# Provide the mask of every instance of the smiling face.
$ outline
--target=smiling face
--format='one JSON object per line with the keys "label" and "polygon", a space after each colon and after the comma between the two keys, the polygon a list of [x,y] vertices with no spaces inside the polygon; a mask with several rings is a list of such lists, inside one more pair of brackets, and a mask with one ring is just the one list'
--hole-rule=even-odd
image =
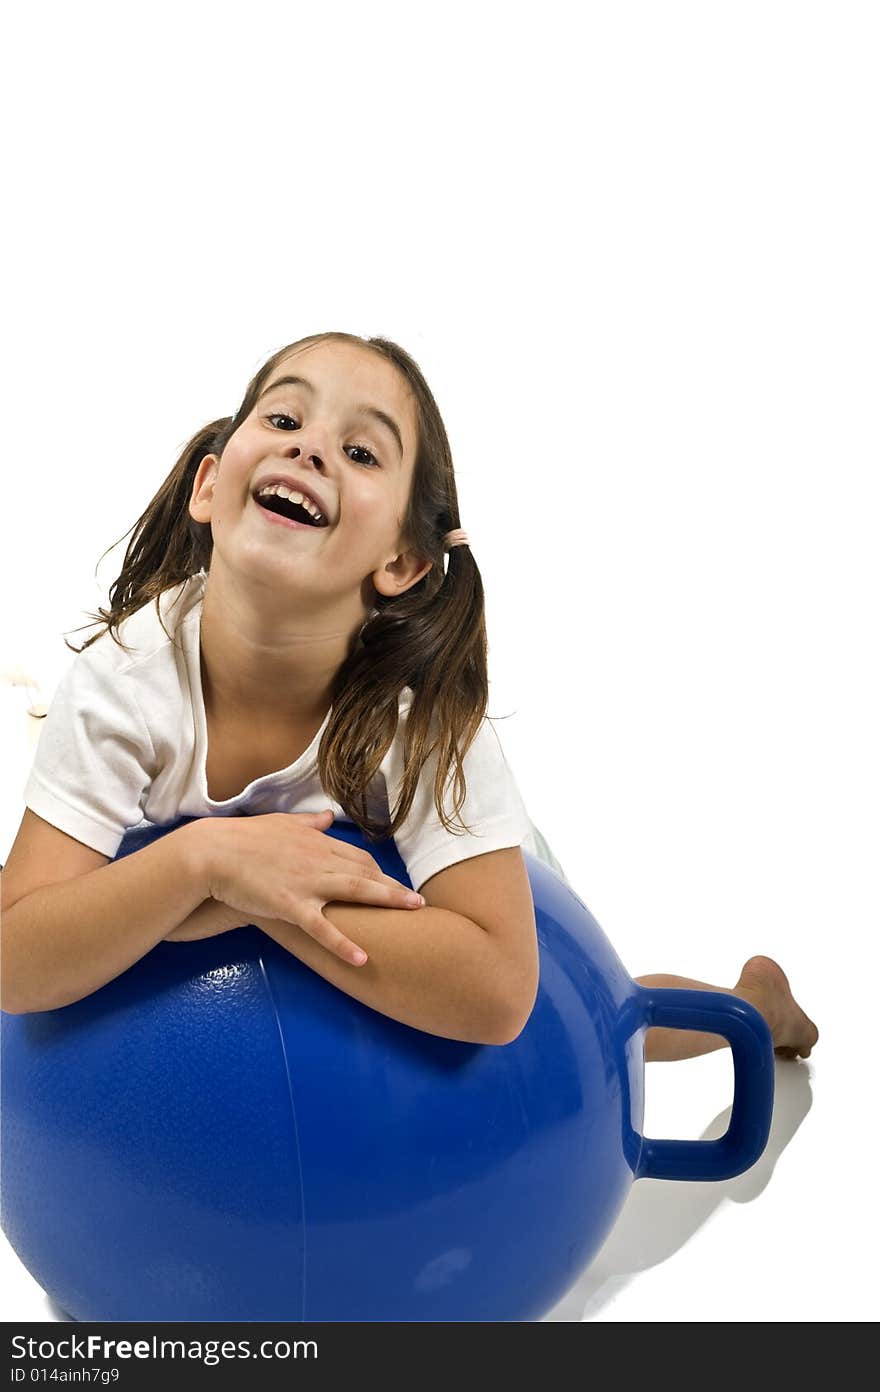
{"label": "smiling face", "polygon": [[[418,439],[417,413],[406,382],[392,364],[376,353],[345,342],[324,341],[294,351],[274,368],[251,413],[240,424],[220,457],[209,455],[200,462],[188,508],[193,519],[211,524],[214,547],[211,565],[235,571],[237,582],[258,588],[262,602],[290,604],[291,597],[312,601],[313,612],[329,607],[341,616],[351,608],[351,623],[361,622],[375,592],[393,597],[414,585],[431,565],[405,549],[402,531],[412,482]],[[318,504],[328,525],[291,527],[255,500],[258,487],[280,476],[294,492],[298,483]]]}

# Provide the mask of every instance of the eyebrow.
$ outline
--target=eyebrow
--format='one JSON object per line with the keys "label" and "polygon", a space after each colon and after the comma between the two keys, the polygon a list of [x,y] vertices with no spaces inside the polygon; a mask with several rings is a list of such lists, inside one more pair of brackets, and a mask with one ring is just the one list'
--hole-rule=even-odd
{"label": "eyebrow", "polygon": [[[384,411],[368,404],[359,404],[354,408],[357,412],[374,418],[380,423],[393,435],[402,459],[404,453],[400,429],[394,419]],[[314,393],[315,389],[313,384],[300,376],[283,376],[272,383],[261,392],[258,401],[275,389],[284,385],[291,385],[300,386]]]}

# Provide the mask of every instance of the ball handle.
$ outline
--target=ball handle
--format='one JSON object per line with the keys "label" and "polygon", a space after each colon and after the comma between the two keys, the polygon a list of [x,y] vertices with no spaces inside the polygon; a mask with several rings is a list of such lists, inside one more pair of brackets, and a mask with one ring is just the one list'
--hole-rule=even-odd
{"label": "ball handle", "polygon": [[745,999],[724,993],[638,986],[636,999],[642,1009],[644,1026],[697,1030],[723,1035],[731,1045],[734,1070],[734,1095],[730,1124],[724,1136],[716,1140],[692,1141],[658,1140],[636,1135],[638,1159],[634,1177],[700,1181],[715,1181],[733,1177],[749,1169],[763,1153],[769,1134],[773,1108],[775,1073],[772,1034],[762,1014]]}

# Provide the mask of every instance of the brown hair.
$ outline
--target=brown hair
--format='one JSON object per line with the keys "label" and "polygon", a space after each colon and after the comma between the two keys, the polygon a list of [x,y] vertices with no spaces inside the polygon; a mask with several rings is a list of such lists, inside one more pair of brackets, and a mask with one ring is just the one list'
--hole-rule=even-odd
{"label": "brown hair", "polygon": [[[334,679],[330,719],[319,746],[318,770],[323,787],[370,840],[392,836],[411,808],[424,762],[437,750],[434,801],[443,826],[457,835],[444,809],[444,790],[454,767],[454,814],[458,817],[466,795],[463,760],[482,723],[488,703],[487,640],[482,580],[468,544],[451,547],[444,572],[443,535],[460,523],[451,451],[441,413],[418,365],[405,350],[387,338],[330,332],[308,336],[275,352],[255,375],[236,414],[210,422],[193,436],[133,529],[121,573],[110,588],[110,610],[91,615],[128,652],[116,630],[123,620],[153,599],[161,622],[159,595],[210,566],[213,542],[210,524],[195,521],[187,510],[196,472],[206,453],[221,454],[240,423],[250,414],[262,389],[277,365],[295,349],[326,341],[351,342],[384,356],[405,377],[414,398],[418,428],[417,450],[404,531],[415,552],[433,561],[432,569],[397,598],[376,594],[373,610]],[[414,691],[404,740],[404,776],[399,800],[389,825],[369,817],[366,791],[394,738],[398,722],[398,696],[406,685]],[[64,643],[78,653],[103,635],[97,632],[78,649]]]}

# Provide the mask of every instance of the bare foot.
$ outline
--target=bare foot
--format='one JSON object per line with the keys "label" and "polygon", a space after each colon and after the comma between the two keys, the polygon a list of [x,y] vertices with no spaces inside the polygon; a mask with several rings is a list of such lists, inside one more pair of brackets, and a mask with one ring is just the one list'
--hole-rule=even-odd
{"label": "bare foot", "polygon": [[794,999],[787,977],[777,962],[765,956],[753,956],[745,964],[734,990],[735,994],[741,994],[758,1008],[764,1016],[770,1028],[776,1055],[786,1058],[808,1057],[819,1036],[817,1028]]}

